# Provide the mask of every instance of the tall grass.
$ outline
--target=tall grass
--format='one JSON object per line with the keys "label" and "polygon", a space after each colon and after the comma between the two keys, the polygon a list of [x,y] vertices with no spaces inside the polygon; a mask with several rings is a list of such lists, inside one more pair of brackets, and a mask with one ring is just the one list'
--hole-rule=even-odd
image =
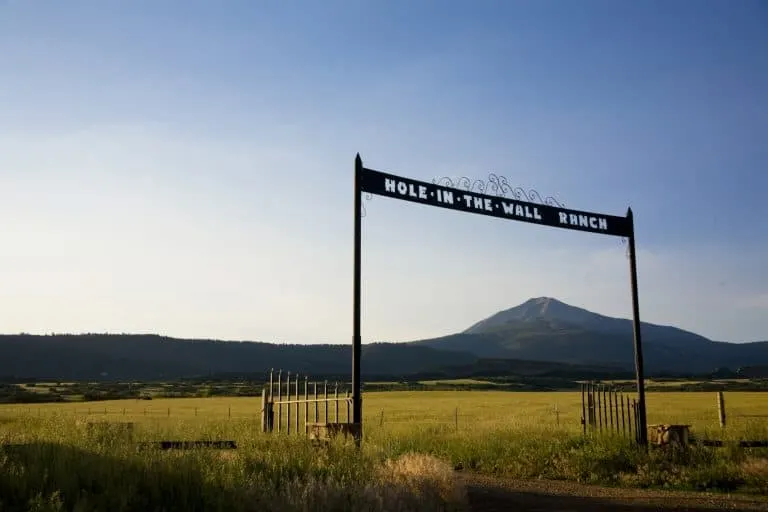
{"label": "tall grass", "polygon": [[577,481],[582,483],[638,487],[651,487],[683,490],[738,491],[768,494],[768,449],[740,449],[737,445],[717,448],[694,445],[685,450],[650,446],[648,450],[639,449],[631,440],[618,436],[585,438],[574,433],[550,428],[534,429],[522,426],[507,428],[458,430],[443,426],[427,426],[391,435],[381,434],[378,441],[389,457],[395,457],[402,453],[415,452],[429,454],[451,463],[456,468],[523,479],[544,479]]}
{"label": "tall grass", "polygon": [[[320,450],[299,436],[259,433],[257,400],[238,399],[229,419],[229,399],[157,400],[150,406],[166,414],[143,415],[145,404],[133,401],[93,404],[93,410],[107,410],[107,414],[92,414],[88,420],[135,421],[133,444],[112,435],[92,436],[69,403],[0,410],[0,511],[99,510],[121,511],[146,510],[306,511],[319,510],[357,511],[462,510],[468,501],[453,468],[520,478],[546,478],[612,485],[768,493],[768,450],[694,447],[684,452],[655,449],[645,452],[620,437],[583,438],[577,422],[581,407],[576,394],[445,393],[429,392],[429,404],[425,407],[423,394],[366,394],[364,442],[362,452],[340,441]],[[680,406],[649,409],[650,422],[693,423],[696,437],[768,439],[768,425],[758,419],[735,421],[723,432],[715,425],[711,396],[698,397],[690,392]],[[239,448],[231,451],[201,450],[180,451],[136,450],[136,442],[164,439],[233,439]],[[730,401],[743,411],[755,412],[756,397],[741,393]],[[561,426],[554,421],[551,407],[559,405]]]}
{"label": "tall grass", "polygon": [[[436,459],[407,453],[402,458],[386,460],[380,451],[368,450],[358,453],[353,445],[339,441],[319,449],[297,437],[260,435],[251,431],[246,424],[230,425],[227,434],[240,432],[238,449],[233,451],[204,450],[164,451],[157,449],[136,450],[136,444],[108,438],[94,439],[71,418],[54,416],[43,419],[26,417],[5,426],[4,445],[0,452],[0,511],[56,510],[99,511],[150,511],[154,510],[215,511],[316,511],[339,510],[401,511],[462,509],[466,503],[450,466]],[[172,438],[217,438],[222,433],[215,424],[194,425],[179,425]],[[158,439],[156,430],[138,430],[136,440]]]}

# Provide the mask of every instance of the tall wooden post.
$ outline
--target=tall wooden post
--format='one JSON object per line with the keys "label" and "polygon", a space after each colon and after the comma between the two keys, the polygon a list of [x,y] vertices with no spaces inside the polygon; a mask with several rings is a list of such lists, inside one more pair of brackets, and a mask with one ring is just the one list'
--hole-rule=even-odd
{"label": "tall wooden post", "polygon": [[278,372],[277,395],[278,406],[277,411],[277,432],[280,433],[282,424],[282,368]]}
{"label": "tall wooden post", "polygon": [[317,384],[316,380],[313,384],[314,399],[315,403],[314,420],[315,423],[319,422],[319,410],[318,397]]}
{"label": "tall wooden post", "polygon": [[599,384],[596,390],[596,396],[597,400],[596,407],[599,430],[601,433],[603,429],[602,420],[603,417],[602,412],[602,407],[603,405],[601,401],[600,393],[600,389]]}
{"label": "tall wooden post", "polygon": [[336,382],[335,385],[334,393],[335,413],[335,422],[339,424],[339,403],[338,382]]}
{"label": "tall wooden post", "polygon": [[355,442],[359,447],[362,437],[362,428],[360,359],[361,355],[361,222],[362,210],[361,183],[363,166],[361,158],[358,152],[355,159],[354,194],[354,267],[353,290],[353,328],[352,375],[353,415],[352,422],[357,425]]}
{"label": "tall wooden post", "polygon": [[265,385],[261,392],[261,432],[272,432],[272,402],[266,387]]}
{"label": "tall wooden post", "polygon": [[627,218],[629,225],[629,248],[630,274],[632,297],[635,363],[638,399],[638,442],[643,446],[647,446],[648,442],[647,435],[647,425],[645,391],[640,315],[639,310],[638,284],[634,225],[632,208],[628,208],[627,213]]}
{"label": "tall wooden post", "polygon": [[624,411],[624,393],[619,394],[619,399],[621,402],[621,430],[624,434],[626,437],[627,433],[627,422]]}
{"label": "tall wooden post", "polygon": [[286,415],[286,431],[289,435],[291,431],[291,411],[292,407],[291,400],[291,373],[292,372],[288,371],[286,381],[286,398],[287,402]]}
{"label": "tall wooden post", "polygon": [[305,432],[309,421],[309,401],[308,380],[308,376],[305,376],[304,387],[304,398],[305,402],[304,413],[304,418]]}
{"label": "tall wooden post", "polygon": [[726,428],[726,415],[724,395],[722,391],[717,392],[717,403],[718,409],[719,423],[721,428]]}
{"label": "tall wooden post", "polygon": [[300,427],[300,398],[299,379],[299,375],[297,372],[295,382],[296,409],[296,414],[295,421],[296,433],[299,433]]}
{"label": "tall wooden post", "polygon": [[267,398],[267,389],[265,385],[262,392],[262,406],[261,410],[262,418],[261,420],[262,424],[262,432],[265,433],[268,431],[268,421]]}
{"label": "tall wooden post", "polygon": [[582,425],[583,435],[587,436],[586,435],[587,421],[586,409],[587,410],[585,402],[585,392],[586,384],[582,382],[580,386],[581,390],[581,395],[582,417]]}

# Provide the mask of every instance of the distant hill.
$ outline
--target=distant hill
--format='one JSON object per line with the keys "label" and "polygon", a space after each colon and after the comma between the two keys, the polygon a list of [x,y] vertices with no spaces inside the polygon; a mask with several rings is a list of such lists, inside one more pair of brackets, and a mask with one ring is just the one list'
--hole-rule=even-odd
{"label": "distant hill", "polygon": [[[98,380],[129,379],[150,380],[205,376],[221,374],[264,375],[271,368],[313,375],[347,375],[351,373],[351,345],[298,345],[210,340],[190,340],[148,335],[85,334],[81,335],[0,335],[0,377],[29,378],[54,378],[60,380]],[[362,370],[364,375],[408,375],[445,366],[470,364],[478,358],[468,353],[389,343],[365,344],[362,348]]]}
{"label": "distant hill", "polygon": [[[291,345],[256,342],[230,342],[215,340],[188,340],[149,335],[130,335],[98,334],[37,336],[38,335],[0,335],[0,381],[29,379],[66,381],[99,380],[165,380],[207,377],[227,378],[242,377],[257,379],[265,377],[271,368],[301,373],[316,378],[348,379],[351,372],[351,345]],[[362,374],[364,379],[377,380],[510,375],[541,377],[578,378],[585,375],[617,375],[615,367],[586,366],[582,367],[556,363],[508,360],[486,360],[468,352],[435,349],[430,347],[398,343],[373,343],[362,346]],[[621,374],[625,379],[632,375]]]}
{"label": "distant hill", "polygon": [[[439,378],[516,375],[528,377],[589,378],[631,376],[634,365],[631,321],[603,316],[550,298],[543,297],[529,300],[518,306],[497,313],[453,335],[404,343],[377,343],[362,345],[362,374],[364,379]],[[288,370],[318,378],[329,375],[346,378],[351,372],[351,345],[293,345],[258,342],[231,342],[216,340],[185,340],[153,335],[120,334],[38,335],[0,335],[0,379],[111,380],[165,380],[216,375],[250,375],[260,379],[271,368]],[[677,328],[643,323],[642,328],[647,374],[711,374],[715,369],[768,366],[768,342],[737,344],[717,342]]]}
{"label": "distant hill", "polygon": [[[545,361],[572,364],[611,364],[627,369],[635,367],[632,320],[608,317],[566,304],[553,298],[539,297],[495,314],[474,324],[462,332],[442,337],[411,342],[412,345],[471,353],[479,357]],[[699,335],[675,327],[658,325],[642,322],[641,329],[645,366],[647,372],[708,373],[719,367],[737,367],[768,364],[768,342],[745,343],[741,344],[716,342]]]}

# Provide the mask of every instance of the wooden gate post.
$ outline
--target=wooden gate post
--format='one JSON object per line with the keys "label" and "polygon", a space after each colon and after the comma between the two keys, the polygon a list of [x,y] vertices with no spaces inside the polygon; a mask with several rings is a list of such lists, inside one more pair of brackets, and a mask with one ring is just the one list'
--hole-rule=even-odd
{"label": "wooden gate post", "polygon": [[262,393],[261,421],[262,433],[268,432],[268,417],[267,402],[268,404],[267,397],[267,390],[264,386]]}
{"label": "wooden gate post", "polygon": [[723,392],[719,391],[717,394],[717,402],[719,417],[719,421],[721,428],[725,428],[726,424],[726,416],[724,396]]}

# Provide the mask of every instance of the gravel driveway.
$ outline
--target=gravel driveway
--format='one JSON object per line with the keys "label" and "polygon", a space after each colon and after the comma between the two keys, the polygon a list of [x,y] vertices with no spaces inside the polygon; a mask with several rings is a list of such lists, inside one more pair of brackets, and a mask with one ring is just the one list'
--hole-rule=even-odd
{"label": "gravel driveway", "polygon": [[768,511],[768,498],[755,496],[681,492],[602,487],[555,481],[525,481],[462,473],[458,475],[467,487],[472,512],[583,512],[600,512],[629,511],[640,512],[663,511],[710,511],[719,510],[742,511]]}

